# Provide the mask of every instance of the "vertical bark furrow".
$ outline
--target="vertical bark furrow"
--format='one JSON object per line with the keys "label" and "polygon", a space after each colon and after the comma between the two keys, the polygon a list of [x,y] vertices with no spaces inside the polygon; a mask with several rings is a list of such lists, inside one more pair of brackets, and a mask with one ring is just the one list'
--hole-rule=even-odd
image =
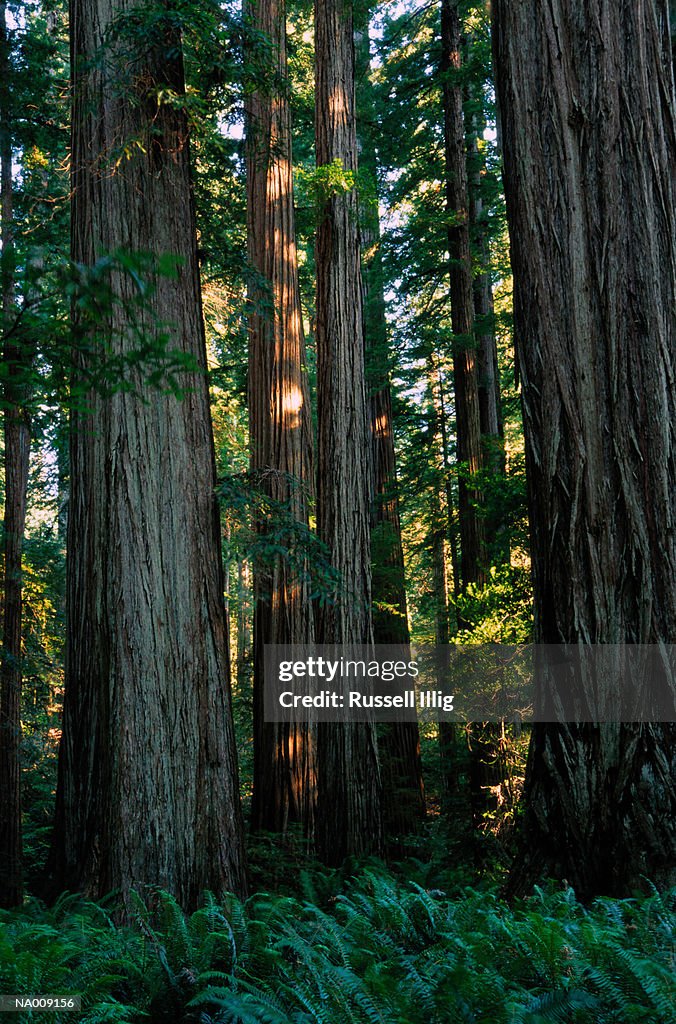
{"label": "vertical bark furrow", "polygon": [[[372,469],[365,376],[358,203],[356,189],[347,182],[327,196],[319,213],[316,247],[317,283],[318,432],[318,530],[341,580],[340,589],[320,612],[320,639],[323,643],[360,644],[372,642],[371,597],[370,503],[372,491]],[[375,729],[371,724],[320,725],[318,732],[318,848],[325,861],[339,864],[347,855],[378,851],[382,841],[380,800],[381,792]],[[338,161],[349,176],[357,171],[352,10],[348,0],[316,0],[315,13],[316,160],[319,169]]]}
{"label": "vertical bark furrow", "polygon": [[[72,0],[73,136],[72,256],[78,263],[92,267],[100,256],[117,251],[177,256],[179,263],[175,279],[158,276],[150,304],[135,317],[130,310],[137,293],[133,276],[116,270],[109,277],[112,292],[121,300],[95,324],[83,322],[76,311],[75,326],[94,347],[103,340],[118,356],[131,353],[140,334],[147,341],[156,336],[158,322],[171,333],[171,346],[193,357],[200,371],[184,376],[188,391],[183,401],[159,389],[143,398],[143,373],[135,373],[133,393],[88,394],[86,411],[77,409],[72,416],[67,592],[68,610],[67,671],[55,838],[49,870],[55,887],[83,889],[94,896],[148,882],[171,890],[184,905],[194,905],[204,888],[242,890],[244,883],[241,822],[230,696],[214,454],[211,430],[186,116],[178,107],[162,103],[157,94],[166,86],[183,91],[177,34],[158,42],[153,51],[127,53],[128,39],[112,43],[107,35],[116,18],[124,19],[136,5],[122,0]],[[77,356],[86,372],[89,355]]]}
{"label": "vertical bark furrow", "polygon": [[[375,644],[409,644],[409,635],[389,368],[390,358],[384,291],[378,203],[376,188],[378,170],[375,143],[370,126],[376,121],[375,102],[370,76],[370,9],[366,7],[360,11],[359,25],[355,29],[355,45],[358,143],[361,174],[368,176],[370,188],[364,189],[359,199],[362,260],[362,279],[367,381],[369,386],[368,405],[372,448],[374,499],[372,513],[372,563],[373,631]],[[384,826],[389,838],[414,833],[426,813],[418,722],[381,724],[377,730],[383,782],[383,808]]]}
{"label": "vertical bark furrow", "polygon": [[[249,260],[261,278],[252,291],[253,310],[250,318],[249,393],[251,464],[254,485],[272,498],[289,524],[300,523],[307,528],[312,472],[312,427],[299,287],[294,218],[291,117],[287,91],[285,3],[281,0],[251,0],[246,11],[253,27],[269,37],[273,53],[270,80],[250,96],[247,105],[247,204]],[[263,672],[265,644],[308,644],[315,638],[308,561],[293,550],[289,556],[301,562],[294,567],[289,558],[277,557],[272,565],[256,567],[254,574],[254,779],[252,818],[253,827],[283,832],[289,822],[302,822],[309,833],[312,829],[315,798],[314,731],[306,726],[264,724]],[[267,524],[258,521],[256,528],[264,536]]]}
{"label": "vertical bark furrow", "polygon": [[[535,639],[542,643],[574,642],[647,644],[676,641],[676,460],[674,178],[673,88],[663,3],[560,2],[509,4],[502,0],[494,5],[494,45],[503,134],[507,202],[515,287],[515,344],[522,383],[535,595]],[[629,890],[644,875],[669,879],[676,863],[676,803],[673,725],[537,727],[532,744],[527,779],[532,849],[585,894]],[[526,857],[521,881],[533,866]]]}

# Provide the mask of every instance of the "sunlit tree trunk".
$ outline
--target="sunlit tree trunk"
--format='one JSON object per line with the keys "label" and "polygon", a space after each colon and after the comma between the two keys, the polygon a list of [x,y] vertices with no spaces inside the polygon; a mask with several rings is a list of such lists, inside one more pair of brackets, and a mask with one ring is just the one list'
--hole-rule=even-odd
{"label": "sunlit tree trunk", "polygon": [[[66,685],[55,830],[50,870],[53,889],[79,889],[93,896],[150,883],[170,890],[184,906],[194,905],[205,889],[242,891],[244,884],[242,829],[232,720],[218,514],[186,117],[178,102],[161,102],[168,89],[179,99],[184,90],[180,43],[173,21],[153,24],[152,49],[145,33],[124,34],[115,43],[115,20],[140,8],[127,0],[72,0],[70,14],[73,83],[72,206],[72,256],[78,263],[91,267],[100,255],[118,250],[175,255],[180,262],[175,278],[158,277],[155,290],[135,318],[128,305],[138,293],[134,276],[114,270],[108,280],[120,300],[88,329],[90,343],[101,337],[121,356],[135,343],[131,326],[153,336],[158,318],[171,334],[171,345],[197,361],[199,372],[185,374],[186,397],[145,389],[141,372],[133,378],[137,390],[111,396],[90,392],[72,415],[71,490],[68,537]],[[75,310],[75,328],[88,330]],[[84,354],[75,380],[88,365]]]}
{"label": "sunlit tree trunk", "polygon": [[[290,111],[287,90],[285,3],[281,0],[251,0],[245,11],[253,28],[270,38],[273,56],[269,82],[251,94],[247,102],[247,142],[248,236],[249,260],[260,276],[252,291],[253,311],[250,318],[249,391],[251,466],[254,485],[276,502],[280,517],[307,529],[312,470],[312,429],[296,254]],[[263,723],[264,645],[269,644],[308,644],[314,640],[313,615],[308,559],[295,546],[288,556],[276,556],[272,564],[254,567],[254,766],[252,820],[254,828],[280,832],[291,822],[301,822],[309,833],[312,829],[315,798],[314,731],[306,725]],[[269,526],[259,520],[257,530],[264,536]]]}
{"label": "sunlit tree trunk", "polygon": [[[373,481],[365,376],[357,189],[349,179],[357,170],[352,9],[349,0],[316,0],[315,13],[316,157],[319,169],[337,162],[347,176],[343,184],[330,189],[319,213],[316,250],[317,278],[318,435],[318,532],[341,579],[340,592],[321,609],[319,639],[325,643],[360,644],[372,641],[370,511]],[[381,786],[375,726],[367,724],[321,724],[318,729],[318,778],[317,845],[321,856],[327,863],[338,863],[348,855],[379,851],[382,843]]]}
{"label": "sunlit tree trunk", "polygon": [[[676,157],[672,71],[666,2],[611,3],[606,0],[528,0],[519,4],[498,0],[493,4],[495,61],[502,121],[505,181],[515,288],[515,341],[523,396],[535,603],[535,640],[541,643],[672,644],[676,641],[676,295],[674,176]],[[676,732],[673,724],[575,726],[563,724],[534,727],[526,778],[527,821],[523,852],[515,867],[513,887],[524,889],[543,867],[565,878],[583,895],[630,892],[643,878],[673,882],[676,863]]]}

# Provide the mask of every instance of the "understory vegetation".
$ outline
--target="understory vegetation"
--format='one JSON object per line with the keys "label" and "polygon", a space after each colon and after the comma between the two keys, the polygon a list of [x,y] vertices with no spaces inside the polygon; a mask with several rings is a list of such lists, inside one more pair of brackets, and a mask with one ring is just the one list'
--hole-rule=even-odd
{"label": "understory vegetation", "polygon": [[602,898],[585,908],[569,887],[536,888],[530,897],[508,907],[492,885],[473,889],[447,873],[435,879],[448,888],[438,888],[421,862],[406,865],[405,878],[392,876],[381,864],[371,863],[352,874],[297,870],[297,892],[286,896],[260,892],[243,902],[229,896],[222,901],[206,893],[203,907],[188,917],[167,892],[151,892],[135,897],[127,924],[117,924],[114,901],[96,904],[66,894],[50,909],[33,899],[19,912],[1,914],[0,984],[5,992],[82,993],[82,1015],[51,1013],[54,1022],[176,1022],[235,1024],[442,1024],[453,1021],[492,1024],[629,1024],[672,1024],[676,1019],[676,890],[619,900]]}

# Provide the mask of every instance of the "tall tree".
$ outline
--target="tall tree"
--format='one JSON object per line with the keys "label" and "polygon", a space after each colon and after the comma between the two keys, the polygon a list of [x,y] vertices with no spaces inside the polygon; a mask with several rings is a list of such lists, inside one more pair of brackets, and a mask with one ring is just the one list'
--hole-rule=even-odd
{"label": "tall tree", "polygon": [[[101,342],[124,362],[141,334],[145,344],[158,332],[158,320],[174,347],[197,364],[198,372],[185,374],[183,400],[170,393],[142,394],[144,372],[131,375],[132,388],[109,396],[93,390],[72,414],[67,598],[68,606],[67,667],[55,832],[50,867],[53,885],[97,895],[149,882],[172,891],[184,906],[194,904],[203,890],[244,889],[242,830],[230,697],[220,540],[191,180],[180,39],[172,8],[152,9],[152,30],[142,22],[144,10],[131,0],[72,0],[70,11],[73,106],[72,161],[72,257],[79,264],[91,268],[102,254],[128,253],[113,262],[107,281],[112,292],[93,321],[75,307],[75,325],[94,351],[79,355],[76,382],[86,378]],[[159,275],[138,306],[138,274],[123,271],[135,253],[169,254],[179,262],[174,279]]]}
{"label": "tall tree", "polygon": [[3,549],[4,571],[2,663],[0,669],[0,904],[9,907],[19,904],[22,898],[22,875],[21,800],[20,791],[22,591],[22,551],[25,527],[30,448],[30,425],[25,402],[27,389],[26,354],[18,327],[15,303],[15,261],[12,162],[11,44],[7,20],[6,3],[0,4],[0,128],[1,234],[2,246],[0,279],[2,308],[3,359],[5,365],[3,396],[5,493]]}
{"label": "tall tree", "polygon": [[[482,92],[484,83],[471,77],[465,85],[465,108],[468,192],[468,223],[473,262],[473,289],[475,324],[477,344],[477,386],[483,469],[491,475],[484,490],[484,523],[486,560],[492,564],[503,564],[509,560],[509,543],[503,508],[496,502],[486,501],[490,487],[494,487],[505,474],[504,434],[496,337],[489,237],[485,218],[482,182],[487,168],[478,143],[485,125]],[[474,826],[480,829],[488,813],[494,809],[494,794],[501,781],[501,762],[499,751],[503,733],[499,725],[492,722],[467,726],[466,736],[469,747],[469,781],[470,801]],[[479,49],[479,43],[470,37],[465,44],[468,63],[472,58],[472,48]]]}
{"label": "tall tree", "polygon": [[[251,466],[254,484],[268,495],[289,521],[307,527],[311,479],[312,428],[296,252],[291,131],[286,60],[286,16],[284,0],[252,0],[246,11],[252,28],[270,39],[272,59],[268,79],[251,94],[247,103],[247,133],[248,245],[250,262],[259,275],[252,290],[253,311],[250,318],[249,395]],[[272,564],[254,569],[254,766],[252,817],[253,827],[284,832],[288,822],[302,822],[311,831],[315,798],[315,774],[312,730],[306,725],[285,723],[277,725],[263,722],[263,686],[264,644],[308,644],[314,640],[313,610],[307,560],[299,551],[291,552],[295,564],[286,556],[275,556]],[[256,528],[264,536],[267,523],[259,521]]]}
{"label": "tall tree", "polygon": [[483,527],[478,511],[479,493],[467,476],[479,472],[482,463],[478,360],[474,332],[474,298],[469,223],[469,201],[462,84],[458,75],[461,65],[461,19],[457,0],[441,0],[441,70],[443,82],[443,95],[446,195],[448,223],[449,272],[453,339],[453,365],[458,463],[461,471],[459,486],[460,569],[462,588],[484,579]]}
{"label": "tall tree", "polygon": [[[465,43],[466,61],[474,64],[464,90],[468,196],[468,226],[474,266],[473,273],[473,291],[478,367],[478,396],[480,427],[483,445],[484,465],[494,473],[504,474],[505,466],[503,439],[504,435],[496,336],[494,322],[494,306],[491,270],[490,238],[486,217],[483,183],[487,173],[486,160],[480,144],[486,124],[483,95],[484,81],[476,79],[477,69],[484,70],[482,59],[473,56],[473,52],[483,53],[482,43],[470,34]],[[499,524],[489,522],[486,527],[489,532]]]}
{"label": "tall tree", "polygon": [[[372,641],[370,513],[372,470],[365,375],[358,203],[355,178],[357,167],[352,3],[348,0],[315,0],[316,155],[319,179],[325,187],[316,240],[317,284],[318,438],[318,532],[341,579],[341,590],[321,610],[319,636],[322,643],[361,644]],[[378,851],[382,844],[381,788],[375,727],[369,723],[321,724],[318,729],[318,776],[317,847],[327,863],[340,863],[347,855]]]}
{"label": "tall tree", "polygon": [[[529,0],[519,3],[494,2],[494,47],[504,150],[504,170],[515,288],[515,338],[523,395],[535,602],[535,640],[540,643],[609,644],[672,644],[676,638],[676,322],[676,280],[674,172],[676,157],[672,69],[666,2],[610,3],[605,0]],[[513,880],[515,888],[528,884],[542,865],[567,878],[582,895],[629,891],[644,876],[673,881],[676,863],[676,730],[672,724],[541,725],[534,727],[527,771],[527,841]]]}
{"label": "tall tree", "polygon": [[[372,544],[372,584],[374,641],[378,644],[409,644],[409,635],[390,380],[390,355],[384,291],[377,185],[378,168],[374,132],[376,120],[375,100],[370,78],[369,8],[364,8],[355,31],[356,87],[361,179],[366,182],[360,198],[360,218],[362,257],[362,276],[369,415],[373,451],[374,485]],[[382,723],[378,731],[383,779],[384,823],[388,836],[404,835],[415,831],[425,814],[425,803],[418,722]]]}

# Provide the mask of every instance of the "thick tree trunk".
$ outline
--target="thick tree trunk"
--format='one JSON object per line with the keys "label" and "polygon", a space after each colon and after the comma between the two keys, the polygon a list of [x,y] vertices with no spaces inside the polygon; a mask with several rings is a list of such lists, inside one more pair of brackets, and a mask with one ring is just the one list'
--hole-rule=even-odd
{"label": "thick tree trunk", "polygon": [[[260,275],[250,320],[249,391],[251,466],[254,484],[279,504],[281,515],[307,528],[312,471],[312,428],[296,255],[290,108],[287,93],[285,0],[252,0],[247,7],[252,27],[271,39],[273,58],[270,82],[252,94],[247,103],[248,248],[250,262]],[[308,563],[296,550],[289,555],[300,562],[294,566],[290,557],[277,557],[271,566],[254,566],[254,763],[252,827],[283,833],[289,822],[299,822],[312,832],[315,800],[314,730],[305,725],[264,723],[264,645],[269,644],[309,644],[315,639]],[[257,530],[265,535],[266,522],[256,523]]]}
{"label": "thick tree trunk", "polygon": [[[112,44],[107,38],[115,19],[137,8],[126,0],[72,0],[70,13],[74,101],[72,163],[73,169],[72,254],[75,261],[91,267],[100,255],[118,250],[176,255],[181,261],[175,280],[159,277],[149,303],[133,325],[129,306],[137,292],[132,276],[114,270],[109,282],[121,300],[88,334],[92,344],[101,336],[122,356],[133,342],[133,327],[154,335],[157,317],[171,332],[171,344],[195,359],[201,371],[186,375],[184,400],[159,391],[87,395],[87,409],[73,413],[67,587],[68,619],[66,684],[54,844],[50,864],[53,887],[82,890],[93,897],[147,883],[169,889],[184,906],[194,905],[204,889],[242,891],[245,885],[237,769],[232,722],[213,442],[211,430],[186,118],[178,106],[159,100],[163,89],[184,92],[179,40],[174,28],[155,29],[153,50],[128,52],[144,34]],[[113,46],[102,61],[100,48]]]}
{"label": "thick tree trunk", "polygon": [[30,449],[30,423],[25,405],[27,394],[27,353],[11,338],[15,324],[15,295],[12,154],[10,76],[10,45],[6,20],[6,4],[0,5],[0,153],[2,265],[0,277],[2,306],[3,356],[7,375],[3,391],[5,495],[3,551],[4,558],[3,633],[0,673],[0,906],[11,907],[21,904],[23,894],[20,766],[22,659],[22,552],[25,528]]}
{"label": "thick tree trunk", "polygon": [[[505,174],[515,288],[515,340],[523,393],[535,600],[535,638],[539,643],[654,644],[676,642],[676,415],[674,170],[676,166],[671,59],[666,4],[577,0],[515,3],[494,2],[496,67],[502,122]],[[514,889],[528,885],[541,865],[568,879],[581,895],[629,892],[643,877],[673,882],[676,865],[676,734],[674,725],[563,725],[535,726],[527,771],[527,850],[514,870]]]}
{"label": "thick tree trunk", "polygon": [[[357,94],[360,165],[362,175],[366,174],[375,191],[365,188],[360,204],[363,297],[367,376],[369,387],[368,403],[374,467],[374,498],[372,516],[372,562],[373,630],[375,644],[409,644],[408,621],[389,372],[389,345],[385,306],[378,206],[375,190],[377,178],[377,159],[374,141],[368,127],[376,117],[370,77],[369,10],[361,11],[359,30],[355,32]],[[384,723],[378,727],[379,749],[383,782],[383,814],[385,831],[390,838],[415,832],[425,815],[425,799],[417,722],[401,723]]]}
{"label": "thick tree trunk", "polygon": [[[373,481],[365,377],[357,188],[340,188],[325,198],[317,234],[318,475],[318,530],[341,580],[340,592],[321,609],[319,638],[322,643],[360,644],[372,641],[371,588],[370,502]],[[381,787],[375,726],[368,724],[325,724],[318,727],[318,778],[317,847],[326,863],[338,863],[348,856],[380,851],[382,842]],[[316,0],[315,9],[316,158],[319,169],[339,160],[348,176],[358,169],[355,114],[353,27],[350,0]]]}
{"label": "thick tree trunk", "polygon": [[482,465],[478,364],[474,326],[474,303],[469,226],[469,206],[462,85],[449,77],[461,67],[461,24],[457,1],[441,0],[441,71],[443,78],[443,98],[446,175],[446,201],[448,217],[449,274],[452,317],[457,459],[460,468],[459,507],[461,585],[464,589],[470,583],[482,583],[484,579],[483,525],[477,511],[480,496],[471,480],[471,474],[479,472]]}

